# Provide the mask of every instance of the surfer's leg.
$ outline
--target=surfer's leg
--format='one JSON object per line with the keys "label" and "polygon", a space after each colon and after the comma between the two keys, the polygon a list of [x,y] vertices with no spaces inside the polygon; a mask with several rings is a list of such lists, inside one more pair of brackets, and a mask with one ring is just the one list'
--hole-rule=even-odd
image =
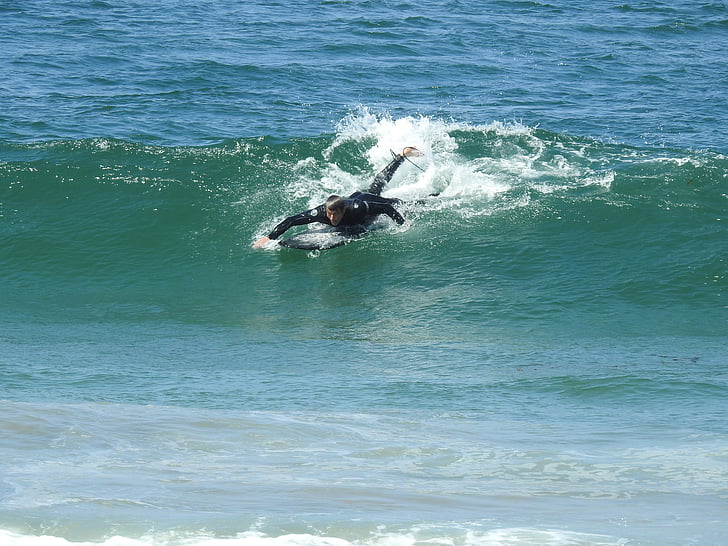
{"label": "surfer's leg", "polygon": [[385,168],[376,175],[374,180],[367,191],[367,193],[379,196],[383,190],[384,186],[389,182],[399,167],[403,162],[405,158],[404,155],[398,154],[393,159]]}
{"label": "surfer's leg", "polygon": [[369,188],[367,193],[375,195],[380,195],[384,187],[391,179],[399,167],[407,157],[419,157],[423,155],[417,148],[409,146],[403,149],[402,153],[395,155],[393,159],[383,170],[378,173]]}

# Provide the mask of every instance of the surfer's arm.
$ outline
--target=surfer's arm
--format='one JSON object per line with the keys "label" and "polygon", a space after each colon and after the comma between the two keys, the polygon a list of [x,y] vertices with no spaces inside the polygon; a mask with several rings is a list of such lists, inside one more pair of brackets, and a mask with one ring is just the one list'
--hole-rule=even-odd
{"label": "surfer's arm", "polygon": [[367,201],[367,207],[370,214],[378,215],[383,214],[388,216],[399,225],[404,224],[405,220],[403,216],[392,206],[391,202],[397,202],[401,202],[398,200],[388,200],[389,202]]}
{"label": "surfer's arm", "polygon": [[288,217],[277,225],[268,236],[264,237],[252,244],[253,248],[258,248],[271,240],[275,240],[293,226],[309,224],[314,222],[329,223],[324,212],[324,205],[320,205],[319,207]]}
{"label": "surfer's arm", "polygon": [[261,247],[266,243],[270,241],[270,239],[268,236],[264,236],[253,243],[252,248],[257,249]]}
{"label": "surfer's arm", "polygon": [[394,221],[399,225],[406,223],[404,218],[392,205],[387,205],[389,210],[383,213],[390,217]]}

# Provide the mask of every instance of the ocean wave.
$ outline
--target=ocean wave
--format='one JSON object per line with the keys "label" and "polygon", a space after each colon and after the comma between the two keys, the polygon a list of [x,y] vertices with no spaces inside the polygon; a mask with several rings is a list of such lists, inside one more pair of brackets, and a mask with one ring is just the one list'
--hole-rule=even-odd
{"label": "ocean wave", "polygon": [[[332,193],[347,194],[367,186],[376,172],[404,145],[416,145],[425,155],[403,165],[385,191],[385,196],[401,198],[407,222],[401,229],[389,225],[355,246],[362,256],[377,256],[377,260],[415,259],[425,264],[469,262],[472,266],[453,274],[453,279],[470,279],[470,270],[522,272],[533,281],[565,282],[574,288],[568,297],[603,302],[605,293],[632,301],[678,301],[688,294],[707,304],[722,295],[727,277],[722,249],[725,232],[727,158],[712,152],[627,146],[510,123],[473,124],[424,116],[391,117],[360,108],[341,120],[335,134],[285,140],[266,137],[230,140],[215,146],[161,147],[106,138],[0,145],[0,213],[3,239],[0,248],[5,276],[26,287],[45,277],[68,287],[82,279],[119,284],[122,289],[194,278],[212,282],[239,269],[252,276],[259,265],[249,245],[286,216],[317,205]],[[349,255],[349,249],[330,251]]]}
{"label": "ocean wave", "polygon": [[0,538],[5,546],[415,546],[419,544],[478,546],[539,546],[568,544],[575,546],[627,546],[633,542],[623,538],[561,530],[522,528],[510,528],[483,530],[477,524],[473,529],[454,527],[440,529],[430,526],[423,526],[400,532],[390,532],[385,528],[381,528],[364,537],[342,537],[304,533],[286,533],[272,535],[257,531],[249,531],[229,537],[218,537],[203,533],[163,533],[135,538],[116,536],[104,539],[78,542],[48,535],[38,536],[26,535],[0,530]]}

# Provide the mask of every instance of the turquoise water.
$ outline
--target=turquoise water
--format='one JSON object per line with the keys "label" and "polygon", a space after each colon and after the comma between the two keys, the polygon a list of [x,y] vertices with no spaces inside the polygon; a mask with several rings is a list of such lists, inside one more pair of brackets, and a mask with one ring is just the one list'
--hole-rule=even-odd
{"label": "turquoise water", "polygon": [[[36,2],[6,2],[0,8],[3,81],[0,92],[0,224],[0,539],[7,545],[238,545],[723,544],[728,483],[726,250],[727,156],[725,95],[728,11],[724,3],[512,2],[465,3],[285,2]],[[405,200],[403,227],[383,219],[369,236],[344,247],[319,253],[249,246],[286,216],[321,202],[330,194],[359,190],[405,145],[417,145],[425,155],[401,167],[384,194]]]}

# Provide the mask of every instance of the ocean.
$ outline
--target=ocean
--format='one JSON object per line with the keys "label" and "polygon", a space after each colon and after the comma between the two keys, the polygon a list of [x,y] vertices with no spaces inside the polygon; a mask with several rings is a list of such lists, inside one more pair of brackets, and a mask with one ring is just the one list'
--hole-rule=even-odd
{"label": "ocean", "polygon": [[[403,1],[331,0],[231,1],[5,0],[0,3],[0,380],[0,544],[11,546],[325,546],[718,545],[728,543],[728,131],[728,7],[724,1],[573,0]],[[381,218],[368,236],[337,249],[307,252],[272,245],[255,250],[250,246],[286,217],[321,203],[329,194],[359,191],[406,145],[424,153],[401,166],[383,195],[402,199],[403,226]]]}

